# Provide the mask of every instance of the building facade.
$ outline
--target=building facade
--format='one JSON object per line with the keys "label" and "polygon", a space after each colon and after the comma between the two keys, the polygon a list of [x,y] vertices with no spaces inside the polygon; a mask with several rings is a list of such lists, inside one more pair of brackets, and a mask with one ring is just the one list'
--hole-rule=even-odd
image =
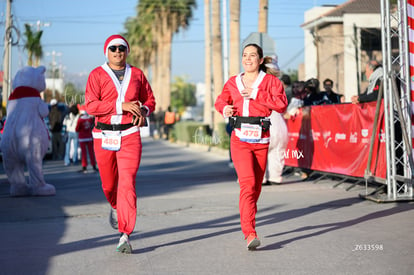
{"label": "building facade", "polygon": [[303,70],[300,76],[302,81],[314,77],[319,79],[321,83],[327,78],[334,80],[334,90],[339,93],[345,95],[345,100],[350,101],[351,96],[363,92],[367,86],[367,81],[364,76],[365,66],[366,62],[372,59],[382,62],[381,41],[381,7],[380,0],[351,0],[337,6],[326,6],[313,8],[305,13],[305,22],[300,26],[303,28],[305,41],[304,66]]}

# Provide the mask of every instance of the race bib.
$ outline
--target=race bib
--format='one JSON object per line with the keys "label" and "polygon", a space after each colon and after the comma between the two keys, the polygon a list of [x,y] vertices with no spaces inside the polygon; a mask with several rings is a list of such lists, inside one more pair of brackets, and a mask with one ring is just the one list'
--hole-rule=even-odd
{"label": "race bib", "polygon": [[106,150],[114,151],[118,151],[120,150],[121,142],[121,132],[119,131],[102,131],[102,148]]}
{"label": "race bib", "polygon": [[239,135],[240,140],[245,142],[254,143],[259,142],[261,139],[262,133],[262,129],[261,125],[244,123],[241,123],[240,136]]}

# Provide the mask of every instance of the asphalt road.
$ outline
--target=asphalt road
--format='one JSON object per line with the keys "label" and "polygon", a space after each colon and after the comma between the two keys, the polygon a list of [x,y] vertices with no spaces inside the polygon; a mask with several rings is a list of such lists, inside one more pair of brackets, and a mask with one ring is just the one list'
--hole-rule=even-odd
{"label": "asphalt road", "polygon": [[99,176],[94,173],[83,174],[77,172],[81,166],[64,167],[63,161],[44,161],[44,172],[46,180],[56,186],[57,195],[52,197],[35,197],[11,198],[8,194],[9,184],[1,167],[0,176],[0,274],[354,274],[414,274],[414,240],[412,236],[414,225],[414,206],[413,202],[377,203],[359,198],[359,194],[372,191],[371,187],[357,185],[348,191],[349,183],[344,183],[334,188],[339,183],[331,179],[302,182],[294,175],[284,178],[284,184],[276,186],[264,186],[258,206],[257,230],[263,244],[255,252],[248,251],[239,226],[237,178],[233,169],[228,167],[226,153],[209,152],[204,148],[187,147],[144,138],[143,159],[137,178],[138,214],[135,231],[131,236],[133,251],[131,255],[120,254],[115,251],[119,236],[108,223],[109,207],[101,190]]}

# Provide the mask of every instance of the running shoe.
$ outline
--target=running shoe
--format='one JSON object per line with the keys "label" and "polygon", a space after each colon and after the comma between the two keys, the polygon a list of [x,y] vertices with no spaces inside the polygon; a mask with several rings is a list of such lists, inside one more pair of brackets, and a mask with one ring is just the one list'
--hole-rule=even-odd
{"label": "running shoe", "polygon": [[109,222],[113,229],[117,230],[118,229],[118,225],[117,210],[111,207],[109,218]]}
{"label": "running shoe", "polygon": [[259,245],[260,247],[260,241],[256,234],[251,232],[247,238],[247,249],[250,250],[255,250]]}
{"label": "running shoe", "polygon": [[132,249],[131,245],[129,241],[129,238],[127,234],[123,233],[121,237],[120,238],[119,243],[117,247],[116,251],[121,253],[130,254],[132,253]]}

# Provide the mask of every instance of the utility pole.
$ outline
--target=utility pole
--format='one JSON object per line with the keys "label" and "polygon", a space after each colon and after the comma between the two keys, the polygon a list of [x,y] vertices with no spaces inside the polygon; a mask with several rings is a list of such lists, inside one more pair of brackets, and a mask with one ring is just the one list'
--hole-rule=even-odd
{"label": "utility pole", "polygon": [[228,46],[227,29],[228,31],[227,11],[227,0],[222,0],[223,22],[223,70],[224,73],[223,78],[225,83],[228,80],[229,76],[229,69]]}
{"label": "utility pole", "polygon": [[56,56],[60,56],[63,54],[59,52],[52,51],[51,53],[46,53],[46,55],[51,55],[52,57],[52,64],[51,62],[52,68],[51,75],[53,80],[52,89],[53,98],[55,98],[56,94],[55,83],[55,79],[57,75],[55,70],[56,70],[57,67],[58,69],[60,68],[55,65],[57,65],[56,60]]}
{"label": "utility pole", "polygon": [[3,75],[2,98],[2,107],[6,108],[9,94],[10,94],[11,76],[10,63],[11,65],[11,52],[12,38],[11,33],[12,29],[11,10],[11,6],[12,0],[7,0],[6,15],[5,29],[4,44],[4,54],[3,71]]}
{"label": "utility pole", "polygon": [[[48,27],[52,24],[51,23],[47,22],[42,22],[39,20],[38,20],[35,25],[37,26],[37,32],[39,32],[41,27]],[[35,24],[30,24],[30,26],[34,25]]]}

